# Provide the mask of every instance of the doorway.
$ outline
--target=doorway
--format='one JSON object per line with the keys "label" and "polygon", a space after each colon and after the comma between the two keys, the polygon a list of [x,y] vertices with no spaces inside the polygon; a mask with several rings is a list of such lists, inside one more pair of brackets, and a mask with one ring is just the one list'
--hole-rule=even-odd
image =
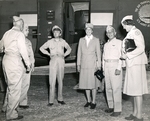
{"label": "doorway", "polygon": [[90,9],[89,4],[91,3],[87,2],[65,2],[64,5],[64,26],[65,30],[64,35],[65,40],[70,44],[74,43],[78,43],[78,42],[80,38],[81,37],[85,36],[84,28],[85,24],[86,23],[90,21]]}
{"label": "doorway", "polygon": [[63,14],[64,18],[64,38],[71,47],[72,49],[72,51],[70,55],[66,60],[72,60],[76,59],[77,48],[78,44],[80,38],[85,36],[85,32],[84,27],[85,29],[85,23],[91,22],[90,21],[90,2],[83,2],[79,1],[81,2],[64,2],[64,16]]}

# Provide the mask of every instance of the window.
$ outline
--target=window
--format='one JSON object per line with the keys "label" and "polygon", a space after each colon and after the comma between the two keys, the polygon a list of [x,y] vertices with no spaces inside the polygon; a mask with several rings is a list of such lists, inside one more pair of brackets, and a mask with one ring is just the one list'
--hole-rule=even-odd
{"label": "window", "polygon": [[113,16],[114,16],[112,12],[92,12],[91,15],[91,23],[96,26],[100,26],[113,25]]}
{"label": "window", "polygon": [[19,16],[21,17],[28,26],[37,26],[37,14],[20,14]]}

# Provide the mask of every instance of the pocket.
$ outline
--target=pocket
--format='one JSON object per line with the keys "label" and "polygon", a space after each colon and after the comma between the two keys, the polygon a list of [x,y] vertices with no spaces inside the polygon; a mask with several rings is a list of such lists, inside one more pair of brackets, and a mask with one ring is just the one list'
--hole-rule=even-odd
{"label": "pocket", "polygon": [[119,52],[118,54],[119,50],[118,52],[118,47],[116,46],[111,46],[110,51],[111,52],[117,56],[118,56]]}
{"label": "pocket", "polygon": [[53,44],[51,47],[50,45],[50,50],[56,49],[55,48],[55,46]]}

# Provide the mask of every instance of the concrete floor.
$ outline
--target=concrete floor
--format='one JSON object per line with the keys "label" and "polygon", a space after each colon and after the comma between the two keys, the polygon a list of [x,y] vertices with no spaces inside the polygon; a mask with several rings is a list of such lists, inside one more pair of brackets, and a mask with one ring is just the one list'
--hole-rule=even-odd
{"label": "concrete floor", "polygon": [[[35,71],[32,74],[31,83],[28,96],[29,96],[29,101],[30,109],[26,110],[20,110],[18,111],[24,115],[24,119],[20,120],[23,121],[107,121],[127,121],[123,118],[128,115],[132,112],[132,108],[131,101],[125,96],[123,96],[123,111],[120,117],[114,118],[110,117],[108,113],[107,115],[103,110],[107,108],[107,104],[105,100],[104,95],[100,92],[97,96],[97,107],[96,109],[92,111],[89,109],[86,110],[82,108],[85,103],[85,97],[83,93],[84,92],[77,91],[72,88],[78,83],[78,77],[76,73],[76,64],[74,63],[65,64],[64,90],[64,98],[67,104],[65,107],[61,106],[57,104],[57,101],[55,101],[55,105],[52,109],[47,107],[48,99],[48,77],[49,71],[48,66],[35,67]],[[150,115],[149,117],[150,111],[150,94],[144,95],[143,113],[144,121],[150,121]],[[0,109],[1,109],[3,102],[4,94],[0,92]],[[147,71],[147,75],[149,91],[150,93],[150,71]],[[5,121],[5,115],[1,113],[0,114],[0,121]]]}

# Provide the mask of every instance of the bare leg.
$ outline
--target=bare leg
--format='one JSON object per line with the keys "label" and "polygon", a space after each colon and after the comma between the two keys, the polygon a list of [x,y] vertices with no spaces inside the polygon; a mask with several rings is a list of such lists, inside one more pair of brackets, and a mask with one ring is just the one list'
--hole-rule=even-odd
{"label": "bare leg", "polygon": [[136,116],[137,114],[137,106],[135,97],[133,97],[133,115]]}
{"label": "bare leg", "polygon": [[91,102],[90,91],[91,90],[84,90],[86,91],[87,101],[87,102]]}
{"label": "bare leg", "polygon": [[92,103],[95,104],[96,102],[95,103],[96,99],[96,89],[93,89],[92,92]]}
{"label": "bare leg", "polygon": [[137,96],[135,97],[137,108],[137,116],[136,114],[137,118],[141,119],[142,117],[142,106],[143,100],[142,96]]}

